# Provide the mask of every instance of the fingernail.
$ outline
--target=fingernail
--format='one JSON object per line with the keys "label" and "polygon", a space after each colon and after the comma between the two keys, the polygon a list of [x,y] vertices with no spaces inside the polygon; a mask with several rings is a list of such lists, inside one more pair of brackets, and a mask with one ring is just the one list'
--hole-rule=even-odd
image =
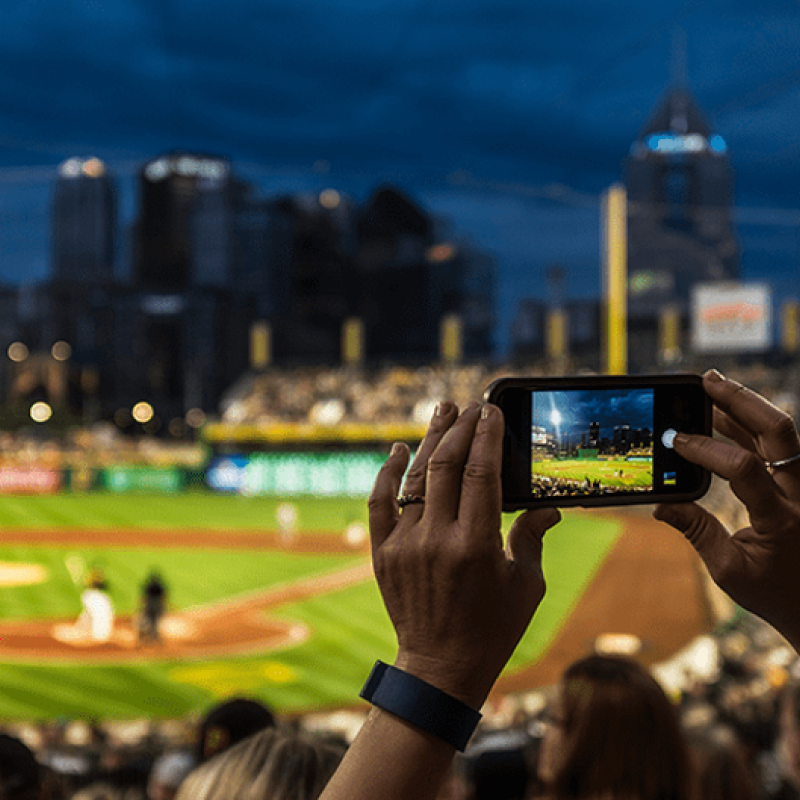
{"label": "fingernail", "polygon": [[447,415],[450,411],[452,407],[451,403],[447,401],[443,401],[438,403],[435,409],[434,416],[441,417]]}
{"label": "fingernail", "polygon": [[708,380],[716,383],[724,381],[725,379],[724,375],[715,369],[711,369],[707,371],[705,376]]}
{"label": "fingernail", "polygon": [[675,444],[679,444],[684,445],[688,443],[689,439],[688,435],[679,431],[675,436],[673,442]]}
{"label": "fingernail", "polygon": [[485,420],[489,418],[489,416],[493,413],[494,409],[488,405],[484,405],[481,412],[481,419]]}
{"label": "fingernail", "polygon": [[393,443],[390,453],[392,457],[396,456],[400,454],[403,448],[400,443]]}

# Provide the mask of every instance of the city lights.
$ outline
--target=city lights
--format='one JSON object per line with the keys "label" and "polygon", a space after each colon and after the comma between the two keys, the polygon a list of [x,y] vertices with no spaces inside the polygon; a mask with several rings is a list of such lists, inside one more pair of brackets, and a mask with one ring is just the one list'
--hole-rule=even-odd
{"label": "city lights", "polygon": [[48,421],[52,416],[52,409],[50,405],[43,401],[38,401],[31,406],[29,413],[32,420],[38,423],[43,423]]}
{"label": "city lights", "polygon": [[206,414],[201,408],[193,408],[186,412],[186,422],[189,427],[196,429],[202,428],[206,421]]}
{"label": "city lights", "polygon": [[51,354],[54,359],[58,361],[66,361],[72,356],[72,347],[66,342],[62,340],[54,343],[51,349]]}
{"label": "city lights", "polygon": [[436,263],[441,263],[452,260],[455,256],[457,252],[455,246],[449,243],[440,243],[430,247],[427,253],[429,261]]}
{"label": "city lights", "polygon": [[185,154],[175,157],[163,157],[150,162],[145,169],[145,176],[152,181],[164,180],[171,175],[177,175],[181,177],[214,180],[223,180],[229,177],[230,169],[227,163],[221,159],[207,158]]}
{"label": "city lights", "polygon": [[687,153],[699,153],[708,150],[718,154],[725,153],[727,149],[724,139],[717,134],[708,139],[698,133],[680,134],[670,131],[652,133],[646,138],[645,143],[648,148],[653,151],[666,154]]}
{"label": "city lights", "polygon": [[29,351],[27,346],[20,342],[14,342],[8,347],[7,354],[11,361],[18,363],[25,361],[29,355]]}
{"label": "city lights", "polygon": [[133,408],[131,413],[134,420],[141,424],[145,424],[151,421],[154,416],[154,409],[148,402],[140,401]]}
{"label": "city lights", "polygon": [[325,189],[320,193],[319,198],[320,205],[329,210],[333,210],[339,207],[341,200],[340,193],[333,189]]}
{"label": "city lights", "polygon": [[95,178],[100,178],[106,176],[106,166],[100,159],[93,157],[85,159],[74,157],[67,160],[60,165],[58,169],[59,175],[64,178],[78,178],[82,177]]}

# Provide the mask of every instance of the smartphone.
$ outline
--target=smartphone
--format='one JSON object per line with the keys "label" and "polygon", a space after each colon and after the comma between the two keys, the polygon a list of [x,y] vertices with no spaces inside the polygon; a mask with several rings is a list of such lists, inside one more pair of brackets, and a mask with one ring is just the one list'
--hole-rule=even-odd
{"label": "smartphone", "polygon": [[485,392],[485,400],[502,408],[506,422],[502,465],[503,510],[511,511],[539,506],[578,506],[591,507],[696,500],[704,495],[710,484],[710,473],[676,454],[672,441],[677,432],[711,435],[712,405],[703,388],[700,375],[589,376],[548,378],[504,378],[494,382]]}

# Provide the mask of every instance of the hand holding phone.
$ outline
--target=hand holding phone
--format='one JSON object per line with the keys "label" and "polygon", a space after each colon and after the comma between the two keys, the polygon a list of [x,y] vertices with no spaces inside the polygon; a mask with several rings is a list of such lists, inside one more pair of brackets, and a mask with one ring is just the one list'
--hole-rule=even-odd
{"label": "hand holding phone", "polygon": [[493,383],[485,392],[485,401],[498,405],[504,413],[506,427],[502,467],[503,509],[509,511],[546,505],[590,507],[695,500],[704,495],[710,483],[710,473],[676,454],[672,441],[678,432],[711,435],[712,406],[699,375],[670,375],[666,376],[608,376],[549,378],[504,378]]}

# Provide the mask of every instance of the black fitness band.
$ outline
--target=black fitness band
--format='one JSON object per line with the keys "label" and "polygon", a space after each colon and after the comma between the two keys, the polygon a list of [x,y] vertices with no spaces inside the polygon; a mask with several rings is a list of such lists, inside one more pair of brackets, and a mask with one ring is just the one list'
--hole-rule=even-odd
{"label": "black fitness band", "polygon": [[460,751],[464,750],[481,718],[481,714],[466,704],[420,679],[395,667],[390,666],[379,660],[375,664],[359,696],[372,704],[393,714],[448,743]]}

